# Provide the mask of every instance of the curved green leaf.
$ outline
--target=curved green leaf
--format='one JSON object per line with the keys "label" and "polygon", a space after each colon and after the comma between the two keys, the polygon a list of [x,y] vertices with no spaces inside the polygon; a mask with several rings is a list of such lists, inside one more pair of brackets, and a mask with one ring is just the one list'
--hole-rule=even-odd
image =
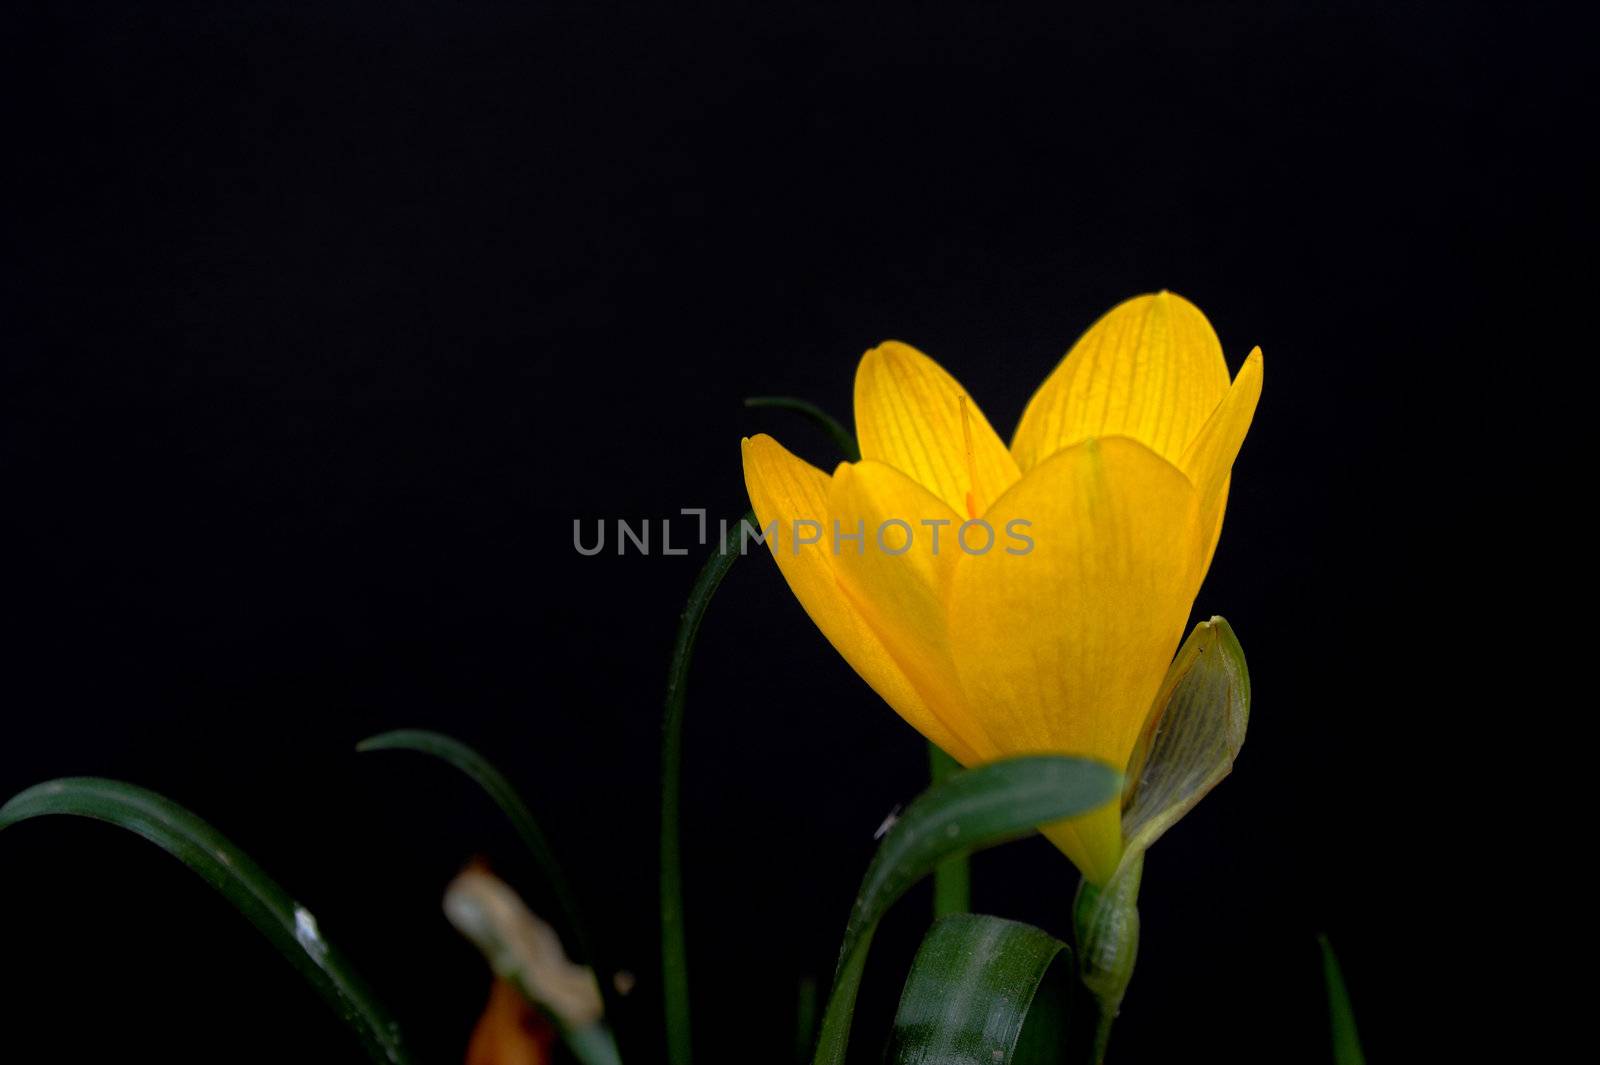
{"label": "curved green leaf", "polygon": [[1365,1059],[1357,1030],[1351,1002],[1339,963],[1328,938],[1319,934],[1318,939],[1321,948],[1335,1065],[1364,1065]]}
{"label": "curved green leaf", "polygon": [[1033,926],[986,915],[954,914],[936,921],[922,942],[903,990],[886,1059],[899,1065],[1008,1065],[1015,1060],[1042,1065],[1066,1060],[1064,1026],[1069,1006],[1069,981],[1045,978],[1058,959],[1071,960],[1071,951],[1064,943]]}
{"label": "curved green leaf", "polygon": [[861,457],[858,444],[854,435],[839,421],[816,404],[799,398],[782,396],[759,396],[746,398],[743,404],[748,408],[767,408],[786,409],[803,415],[819,426],[831,439],[847,462],[858,462]]}
{"label": "curved green leaf", "polygon": [[355,1031],[372,1060],[399,1064],[408,1061],[397,1027],[345,960],[322,936],[315,919],[244,853],[202,819],[157,793],[130,784],[98,778],[64,778],[29,787],[0,808],[0,830],[28,819],[50,815],[73,815],[104,821],[141,836],[172,854],[218,891],[263,933]]}
{"label": "curved green leaf", "polygon": [[1093,760],[1061,756],[1027,756],[998,761],[954,774],[917,797],[890,830],[870,864],[848,922],[814,1060],[815,1065],[836,1065],[844,1060],[855,1001],[871,940],[882,915],[909,887],[948,858],[1031,834],[1036,826],[1081,815],[1118,797],[1122,778],[1113,768]]}
{"label": "curved green leaf", "polygon": [[571,952],[576,962],[592,967],[597,973],[606,1016],[615,1024],[620,1022],[619,1004],[608,971],[595,951],[575,895],[545,835],[524,799],[506,777],[474,748],[448,735],[428,730],[402,729],[371,736],[357,744],[357,752],[404,750],[431,755],[455,767],[479,785],[507,817],[520,839],[527,847],[561,911],[562,922],[572,937]]}
{"label": "curved green leaf", "polygon": [[357,744],[356,751],[406,750],[431,755],[455,767],[479,785],[508,818],[517,834],[528,848],[562,912],[562,917],[574,940],[572,952],[576,961],[593,966],[596,961],[575,896],[547,838],[524,800],[499,770],[473,748],[451,736],[427,730],[401,729],[370,737]]}

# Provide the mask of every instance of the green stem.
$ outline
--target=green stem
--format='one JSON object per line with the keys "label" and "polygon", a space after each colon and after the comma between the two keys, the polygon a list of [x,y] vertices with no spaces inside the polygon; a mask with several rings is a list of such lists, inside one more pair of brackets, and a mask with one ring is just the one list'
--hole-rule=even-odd
{"label": "green stem", "polygon": [[1069,1059],[1090,1065],[1103,1063],[1115,1019],[1132,976],[1138,949],[1140,926],[1137,902],[1142,875],[1143,853],[1128,861],[1103,888],[1082,880],[1073,905],[1073,914],[1079,975],[1072,1021],[1074,1051]]}
{"label": "green stem", "polygon": [[733,527],[699,573],[682,613],[669,669],[664,712],[660,848],[660,901],[663,989],[668,1060],[671,1065],[687,1065],[691,1058],[691,1033],[680,826],[683,728],[686,680],[698,630],[711,598],[740,553],[742,532],[748,522],[754,532],[754,513],[749,512]]}
{"label": "green stem", "polygon": [[[964,855],[948,860],[937,866],[934,873],[934,914],[936,919],[950,914],[968,912],[970,908],[970,871],[969,858]],[[959,763],[936,745],[928,743],[931,782],[937,784],[961,768]]]}

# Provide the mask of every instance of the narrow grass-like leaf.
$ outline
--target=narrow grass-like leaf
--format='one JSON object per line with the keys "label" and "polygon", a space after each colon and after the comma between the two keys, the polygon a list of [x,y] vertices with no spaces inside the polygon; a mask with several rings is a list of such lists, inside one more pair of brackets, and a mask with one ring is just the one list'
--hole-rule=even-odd
{"label": "narrow grass-like leaf", "polygon": [[1356,1026],[1352,1005],[1339,963],[1326,935],[1319,935],[1318,940],[1321,950],[1330,1021],[1334,1065],[1364,1065],[1365,1061]]}
{"label": "narrow grass-like leaf", "polygon": [[756,531],[754,513],[748,511],[729,531],[718,548],[704,564],[692,588],[682,614],[669,668],[664,708],[660,840],[660,904],[663,986],[668,1065],[688,1065],[692,1052],[683,887],[680,816],[683,732],[687,676],[700,624],[714,594],[740,553],[745,528]]}
{"label": "narrow grass-like leaf", "polygon": [[[1058,977],[1067,966],[1057,967],[1057,976],[1046,985],[1046,976],[1058,959],[1070,962],[1071,950],[1064,943],[1033,926],[986,915],[956,914],[937,920],[922,942],[901,995],[886,1060],[901,1065],[1008,1065],[1015,1061],[1039,1065],[1066,1061],[1066,1045],[1062,1033],[1069,1004],[1070,981]],[[1026,1021],[1040,1034],[1020,1048]]]}
{"label": "narrow grass-like leaf", "polygon": [[748,408],[768,408],[785,409],[798,413],[814,422],[830,437],[846,461],[857,462],[861,457],[858,444],[853,434],[840,422],[817,405],[809,401],[793,397],[779,396],[760,396],[745,398],[744,405]]}
{"label": "narrow grass-like leaf", "polygon": [[244,853],[202,819],[157,793],[126,783],[98,778],[64,778],[29,787],[0,808],[0,830],[32,818],[51,815],[72,815],[103,821],[140,835],[170,853],[217,890],[279,950],[352,1028],[373,1060],[392,1064],[409,1061],[396,1026],[346,961],[322,936],[314,917]]}
{"label": "narrow grass-like leaf", "polygon": [[848,923],[814,1058],[815,1065],[837,1065],[844,1060],[855,1002],[872,936],[886,911],[913,883],[933,870],[942,860],[1027,835],[1040,825],[1081,815],[1119,796],[1121,775],[1103,763],[1079,758],[1041,755],[1006,759],[955,773],[913,801],[882,842],[866,873]]}

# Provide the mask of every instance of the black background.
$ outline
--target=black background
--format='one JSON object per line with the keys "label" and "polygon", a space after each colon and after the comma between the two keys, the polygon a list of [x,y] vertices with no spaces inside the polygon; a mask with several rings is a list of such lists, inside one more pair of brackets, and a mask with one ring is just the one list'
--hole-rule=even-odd
{"label": "black background", "polygon": [[[1416,991],[1451,979],[1429,930],[1463,884],[1465,856],[1439,841],[1443,640],[1496,581],[1451,573],[1468,478],[1498,469],[1493,446],[1461,459],[1459,441],[1507,428],[1497,403],[1537,265],[1577,208],[1577,176],[1550,151],[1571,128],[1579,81],[1572,30],[1559,15],[1476,5],[1334,4],[1017,8],[679,10],[543,4],[231,4],[14,7],[7,42],[13,277],[6,284],[0,470],[5,493],[1,793],[61,774],[105,774],[157,788],[209,817],[305,901],[393,1007],[427,1061],[457,1059],[486,990],[484,967],[439,917],[439,889],[464,860],[483,853],[541,900],[514,838],[472,784],[415,755],[354,755],[354,741],[389,726],[436,726],[484,748],[519,782],[556,840],[607,944],[636,974],[634,1030],[656,1030],[655,876],[660,689],[677,615],[701,557],[577,557],[571,523],[743,509],[739,436],[768,430],[817,463],[834,461],[821,433],[785,413],[741,409],[751,393],[804,395],[846,416],[856,358],[886,336],[917,343],[964,381],[1005,435],[1036,385],[1095,316],[1130,294],[1168,286],[1207,311],[1235,368],[1255,343],[1266,353],[1265,396],[1236,470],[1227,528],[1196,614],[1229,616],[1252,661],[1256,714],[1237,772],[1151,853],[1142,900],[1145,946],[1112,1051],[1120,1061],[1327,1059],[1315,932],[1339,946],[1373,1061],[1438,1051],[1448,1014]],[[736,565],[706,623],[690,689],[686,806],[693,977],[703,1060],[785,1060],[797,975],[826,975],[876,826],[924,780],[923,745],[826,647],[765,557]],[[14,985],[1,1008],[6,1041],[45,1040],[69,1061],[149,1050],[165,1061],[350,1060],[360,1052],[285,964],[208,889],[150,846],[104,826],[62,820],[24,825],[0,838],[0,955]],[[976,904],[1063,933],[1074,871],[1036,840],[978,858]],[[920,893],[899,909],[876,946],[858,1033],[870,1061],[927,909]]]}

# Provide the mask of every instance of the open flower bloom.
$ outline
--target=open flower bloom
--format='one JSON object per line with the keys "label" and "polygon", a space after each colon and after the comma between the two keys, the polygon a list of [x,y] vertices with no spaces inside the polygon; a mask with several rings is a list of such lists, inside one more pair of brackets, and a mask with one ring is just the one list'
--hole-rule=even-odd
{"label": "open flower bloom", "polygon": [[[764,435],[743,441],[745,481],[759,524],[793,593],[840,654],[910,725],[966,766],[1016,754],[1071,753],[1126,767],[1178,646],[1220,533],[1232,464],[1247,432],[1261,390],[1262,358],[1255,349],[1231,383],[1219,340],[1199,309],[1166,292],[1131,299],[1110,311],[1081,338],[1030,401],[1008,449],[955,378],[905,343],[888,342],[866,353],[857,372],[853,401],[862,461],[840,464],[830,477]],[[1092,882],[1104,883],[1118,867],[1123,845],[1120,811],[1114,805],[1044,830]]]}

